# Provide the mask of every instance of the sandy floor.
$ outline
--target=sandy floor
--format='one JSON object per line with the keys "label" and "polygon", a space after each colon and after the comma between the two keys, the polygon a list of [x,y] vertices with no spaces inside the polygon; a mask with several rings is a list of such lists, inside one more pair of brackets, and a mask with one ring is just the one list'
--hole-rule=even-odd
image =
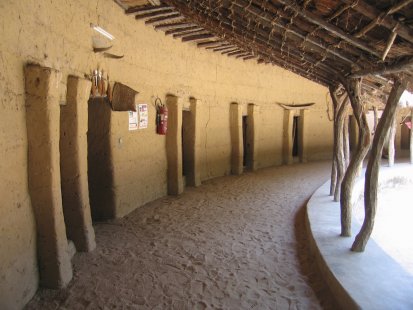
{"label": "sandy floor", "polygon": [[41,290],[28,305],[28,309],[211,309],[338,309],[329,291],[319,275],[313,257],[309,254],[304,219],[304,205],[314,190],[329,178],[330,164],[325,162],[264,169],[255,173],[219,178],[206,182],[199,188],[188,188],[184,194],[178,197],[166,197],[146,205],[119,221],[95,224],[97,249],[90,254],[79,253],[73,258],[75,278],[68,287],[62,291]]}

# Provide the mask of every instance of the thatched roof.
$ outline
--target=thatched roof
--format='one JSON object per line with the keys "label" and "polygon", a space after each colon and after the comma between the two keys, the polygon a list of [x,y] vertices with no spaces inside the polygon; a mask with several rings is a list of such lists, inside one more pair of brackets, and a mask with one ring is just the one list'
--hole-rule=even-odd
{"label": "thatched roof", "polygon": [[206,49],[245,61],[254,61],[280,66],[325,86],[333,86],[339,83],[341,78],[350,77],[363,77],[363,95],[381,101],[390,92],[392,75],[397,74],[410,81],[409,89],[412,89],[413,73],[413,0],[396,1],[392,0],[305,0],[301,1],[283,0],[272,1],[258,0],[166,0],[158,1],[159,5],[147,4],[142,6],[142,0],[116,0],[125,10],[125,14],[132,15],[166,34]]}

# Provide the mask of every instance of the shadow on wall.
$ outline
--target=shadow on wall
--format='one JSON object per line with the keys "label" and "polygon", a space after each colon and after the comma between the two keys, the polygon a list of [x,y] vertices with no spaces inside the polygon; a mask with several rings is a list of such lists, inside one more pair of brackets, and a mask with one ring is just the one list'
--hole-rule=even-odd
{"label": "shadow on wall", "polygon": [[95,221],[108,219],[116,217],[115,211],[115,193],[113,187],[113,171],[114,169],[112,159],[110,138],[111,116],[111,107],[109,102],[104,98],[94,98],[89,100],[88,105],[88,132],[87,136],[88,144],[88,177],[90,201],[92,217]]}

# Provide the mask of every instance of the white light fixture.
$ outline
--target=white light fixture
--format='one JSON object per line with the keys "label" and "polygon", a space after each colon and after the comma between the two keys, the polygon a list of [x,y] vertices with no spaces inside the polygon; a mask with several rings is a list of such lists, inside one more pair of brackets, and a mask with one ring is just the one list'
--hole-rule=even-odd
{"label": "white light fixture", "polygon": [[110,40],[114,40],[115,39],[114,36],[99,26],[92,24],[90,24],[91,28],[92,28],[96,31]]}

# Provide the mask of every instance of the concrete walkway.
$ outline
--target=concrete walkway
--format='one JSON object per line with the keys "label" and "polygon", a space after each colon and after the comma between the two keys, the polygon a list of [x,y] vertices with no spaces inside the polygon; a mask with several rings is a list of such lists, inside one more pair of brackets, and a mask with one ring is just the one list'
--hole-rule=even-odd
{"label": "concrete walkway", "polygon": [[304,206],[314,190],[328,179],[331,167],[329,161],[271,168],[238,176],[223,177],[206,182],[199,188],[189,188],[180,197],[165,197],[141,207],[122,220],[95,224],[97,247],[94,252],[87,254],[79,253],[73,258],[75,276],[68,288],[59,291],[41,290],[28,305],[28,309],[236,309],[338,309],[319,273],[314,258],[309,254],[308,239],[305,230]]}

